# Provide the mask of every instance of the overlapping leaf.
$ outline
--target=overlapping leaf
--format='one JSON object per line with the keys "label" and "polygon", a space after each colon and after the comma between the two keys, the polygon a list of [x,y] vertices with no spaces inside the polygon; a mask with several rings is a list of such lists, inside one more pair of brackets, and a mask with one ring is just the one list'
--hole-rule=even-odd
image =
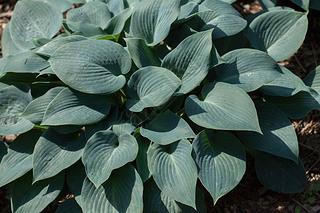
{"label": "overlapping leaf", "polygon": [[316,68],[308,74],[306,78],[303,80],[306,85],[310,87],[314,90],[319,94],[320,94],[320,66],[319,66]]}
{"label": "overlapping leaf", "polygon": [[16,44],[13,40],[11,36],[10,30],[11,24],[11,22],[8,22],[8,23],[5,27],[2,34],[1,41],[2,49],[2,53],[4,57],[6,56],[18,54],[24,52],[28,50],[26,47],[22,47]]}
{"label": "overlapping leaf", "polygon": [[252,101],[248,95],[241,89],[233,85],[221,82],[209,84],[209,85],[203,88],[202,95],[203,100],[199,100],[198,96],[190,95],[185,102],[185,109],[188,116],[193,122],[200,126],[211,129],[234,130],[254,131],[260,133],[260,129],[256,110]]}
{"label": "overlapping leaf", "polygon": [[147,151],[149,148],[151,144],[149,140],[146,139],[141,136],[137,136],[136,138],[138,143],[139,148],[138,153],[136,159],[136,164],[137,170],[143,182],[146,182],[151,176],[150,172],[148,168],[147,159]]}

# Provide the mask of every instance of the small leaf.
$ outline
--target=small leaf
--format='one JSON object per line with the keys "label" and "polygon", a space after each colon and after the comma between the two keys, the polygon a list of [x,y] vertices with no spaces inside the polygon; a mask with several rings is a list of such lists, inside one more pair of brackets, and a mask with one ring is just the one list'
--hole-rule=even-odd
{"label": "small leaf", "polygon": [[85,166],[87,175],[89,179],[93,182],[96,188],[97,188],[106,181],[109,177],[112,171],[123,166],[127,163],[132,161],[136,158],[138,151],[138,145],[136,139],[132,136],[128,134],[123,134],[118,136],[113,132],[109,130],[104,131],[100,131],[94,134],[88,141],[85,147],[83,155],[82,160]]}
{"label": "small leaf", "polygon": [[195,138],[195,135],[191,128],[185,120],[179,116],[173,113],[169,110],[168,110],[161,114],[160,114],[154,119],[150,122],[146,128],[141,127],[140,130],[141,135],[158,144],[162,145],[166,145],[172,143],[181,139]]}
{"label": "small leaf", "polygon": [[75,213],[82,213],[82,209],[81,208],[77,203],[75,199],[76,198],[70,198],[60,204],[57,209],[56,212],[57,213],[68,213],[66,212]]}
{"label": "small leaf", "polygon": [[255,167],[257,176],[260,182],[266,187],[274,191],[285,193],[297,193],[304,189],[305,189],[307,181],[306,172],[301,159],[299,159],[298,164],[290,160],[283,158],[271,155],[267,153],[261,152],[257,152],[255,160]]}
{"label": "small leaf", "polygon": [[65,125],[86,125],[95,123],[101,120],[107,116],[110,110],[110,100],[108,96],[96,95],[91,95],[82,93],[72,90],[68,88],[65,88],[51,101],[47,108],[41,125],[50,125],[54,126]]}
{"label": "small leaf", "polygon": [[273,58],[277,61],[285,60],[294,54],[302,44],[307,32],[308,27],[308,23],[307,14],[295,11],[287,10],[276,10],[274,11],[266,12],[254,19],[249,26],[247,36],[252,46],[255,48],[266,52]]}
{"label": "small leaf", "polygon": [[82,133],[79,137],[78,133],[68,134],[59,134],[55,131],[49,127],[42,135],[36,144],[33,155],[33,172],[34,182],[52,177],[56,175],[63,170],[69,167],[80,159],[86,142]]}
{"label": "small leaf", "polygon": [[244,148],[238,139],[230,133],[226,132],[221,132],[215,133],[210,130],[205,130],[198,134],[193,143],[193,157],[197,165],[199,171],[198,175],[201,182],[211,195],[215,204],[218,200],[218,199],[233,189],[241,181],[246,169],[246,160]]}
{"label": "small leaf", "polygon": [[195,209],[196,207],[195,202],[195,198],[197,175],[197,169],[196,165],[191,156],[192,147],[190,143],[186,140],[183,139],[178,142],[163,146],[156,144],[151,145],[147,153],[148,159],[148,167],[157,185],[165,195],[177,201],[192,207]]}
{"label": "small leaf", "polygon": [[160,1],[156,0],[144,0],[136,6],[131,18],[130,28],[130,32],[134,37],[144,39],[148,46],[154,46],[162,41],[166,38],[169,33],[171,24],[176,20],[179,15],[179,8],[180,0],[164,0]]}
{"label": "small leaf", "polygon": [[238,132],[237,134],[244,143],[255,149],[266,152],[270,153],[270,154],[285,158],[292,160],[298,164],[299,150],[297,136],[295,130],[290,121],[282,111],[272,104],[260,101],[256,101],[255,104],[258,114],[260,126],[263,134],[259,134],[254,132]]}
{"label": "small leaf", "polygon": [[[117,35],[121,33],[127,21],[130,17],[132,13],[132,9],[131,8],[127,8],[120,13],[113,17],[108,21],[107,25],[104,29],[105,32],[109,35]],[[117,4],[119,4],[118,0],[116,0],[117,2]]]}
{"label": "small leaf", "polygon": [[115,92],[124,86],[126,81],[125,77],[121,74],[126,74],[130,71],[131,65],[131,58],[124,48],[120,44],[106,40],[83,40],[85,41],[72,42],[65,45],[60,48],[50,57],[49,61],[55,74],[67,85],[79,91],[92,94],[107,94]]}
{"label": "small leaf", "polygon": [[138,173],[130,163],[118,169],[113,171],[110,177],[107,181],[102,184],[102,186],[96,189],[94,185],[88,180],[90,179],[85,179],[82,189],[81,194],[82,199],[83,203],[83,211],[87,213],[108,212],[129,212],[142,213],[143,209],[143,185]]}
{"label": "small leaf", "polygon": [[217,82],[219,83],[210,84],[203,88],[202,93],[203,101],[199,100],[197,96],[191,95],[185,100],[185,109],[188,116],[193,122],[200,126],[211,129],[232,130],[239,130],[261,132],[255,107],[250,97],[241,89],[228,83]]}
{"label": "small leaf", "polygon": [[127,84],[127,90],[129,95],[132,99],[127,99],[126,105],[129,110],[133,112],[139,112],[148,107],[152,107],[159,106],[167,102],[173,94],[181,84],[180,79],[174,75],[171,71],[164,68],[158,67],[153,67],[152,66],[148,67],[142,68],[132,74]]}
{"label": "small leaf", "polygon": [[36,143],[42,132],[37,130],[32,130],[24,134],[20,135],[13,141],[8,150],[8,154],[4,156],[1,162],[0,167],[0,172],[1,176],[0,181],[0,187],[1,187],[19,178],[25,174],[33,168],[32,161],[32,154]]}
{"label": "small leaf", "polygon": [[23,213],[40,212],[58,196],[63,187],[64,183],[64,172],[60,173],[52,178],[40,181],[32,185],[32,172],[30,172],[25,175],[14,182],[12,186],[11,201],[12,211],[16,213]]}
{"label": "small leaf", "polygon": [[222,64],[216,67],[216,71],[217,75],[216,81],[219,81],[228,83],[233,84],[241,88],[247,92],[253,91],[259,88],[263,85],[271,82],[277,78],[281,76],[282,72],[280,66],[267,54],[263,52],[258,50],[249,49],[243,48],[245,49],[239,49],[229,52],[222,57],[223,60],[227,61],[227,63]]}

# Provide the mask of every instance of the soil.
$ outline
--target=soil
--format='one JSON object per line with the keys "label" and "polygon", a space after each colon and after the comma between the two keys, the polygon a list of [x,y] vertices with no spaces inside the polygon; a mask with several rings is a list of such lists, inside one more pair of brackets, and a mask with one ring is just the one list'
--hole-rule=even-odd
{"label": "soil", "polygon": [[[314,191],[315,186],[320,183],[320,111],[313,111],[302,120],[292,120],[292,123],[297,133],[299,142],[300,156],[305,166],[308,179],[307,189],[297,194],[286,194],[274,192],[269,190],[259,183],[254,170],[254,160],[251,156],[247,155],[247,171],[239,185],[226,195],[219,200],[214,207],[212,200],[206,191],[206,199],[207,209],[209,213],[249,212],[302,212],[315,213],[320,212],[320,195]],[[310,11],[308,16],[309,22],[309,29],[305,41],[298,51],[290,58],[284,61],[279,63],[286,67],[300,77],[303,78],[311,71],[320,64],[320,11]],[[17,0],[0,0],[0,37],[5,26],[10,19],[14,5]],[[245,16],[263,10],[257,0],[238,0],[234,5],[237,10]],[[7,193],[4,188],[0,188],[0,213],[10,213],[10,202],[7,198]],[[55,206],[51,206],[42,212],[54,212]],[[0,138],[0,140],[12,140],[12,138]],[[0,58],[2,56],[0,48]],[[288,6],[295,6],[291,4]]]}

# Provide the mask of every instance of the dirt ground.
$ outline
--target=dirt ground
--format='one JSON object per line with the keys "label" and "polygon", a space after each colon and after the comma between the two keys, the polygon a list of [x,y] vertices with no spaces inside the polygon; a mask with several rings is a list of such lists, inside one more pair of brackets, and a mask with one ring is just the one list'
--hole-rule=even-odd
{"label": "dirt ground", "polygon": [[[237,187],[219,200],[214,207],[212,201],[207,193],[206,200],[208,212],[213,213],[262,212],[302,212],[315,213],[320,212],[320,191],[316,192],[317,188],[320,188],[320,111],[314,111],[301,120],[291,120],[298,135],[300,155],[306,169],[308,180],[307,189],[297,194],[286,194],[274,192],[265,188],[259,183],[254,170],[254,161],[251,156],[247,156],[247,170],[245,176]],[[320,11],[310,11],[308,16],[309,20],[309,29],[305,41],[298,51],[290,58],[280,63],[302,78],[303,78],[311,71],[320,64]],[[0,0],[0,35],[2,35],[2,31],[12,14],[12,10],[16,0]],[[238,0],[233,6],[245,16],[251,13],[256,13],[262,9],[257,0]],[[10,202],[6,197],[7,195],[5,189],[0,189],[0,213],[10,213]],[[52,212],[52,207],[51,210],[46,209],[44,212]],[[2,56],[0,49],[0,58]]]}

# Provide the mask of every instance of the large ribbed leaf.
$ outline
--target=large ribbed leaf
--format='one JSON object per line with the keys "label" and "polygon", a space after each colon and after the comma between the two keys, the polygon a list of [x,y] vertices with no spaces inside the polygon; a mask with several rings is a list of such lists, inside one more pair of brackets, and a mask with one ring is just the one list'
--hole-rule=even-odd
{"label": "large ribbed leaf", "polygon": [[255,159],[255,167],[257,176],[260,182],[266,187],[270,189],[278,192],[287,193],[297,193],[301,191],[306,188],[307,179],[306,174],[305,167],[304,169],[303,163],[299,157],[298,164],[290,160],[272,155],[262,152],[257,152]]}
{"label": "large ribbed leaf", "polygon": [[150,146],[147,154],[148,160],[148,167],[157,185],[165,195],[181,203],[185,204],[194,208],[196,208],[195,201],[196,186],[197,176],[197,169],[196,165],[191,156],[192,146],[187,140],[183,139],[178,142],[163,146],[163,145],[154,144]]}
{"label": "large ribbed leaf", "polygon": [[205,78],[210,68],[211,64],[211,60],[218,61],[219,55],[210,56],[211,51],[215,49],[212,43],[212,30],[203,32],[197,33],[186,38],[172,51],[163,59],[162,66],[170,70],[176,74],[182,81],[182,85],[177,94],[185,94],[189,92],[199,85],[201,81]]}
{"label": "large ribbed leaf", "polygon": [[244,148],[239,140],[233,134],[226,132],[221,132],[215,133],[211,130],[205,130],[198,134],[193,143],[193,152],[192,154],[198,168],[198,176],[201,182],[211,195],[215,203],[224,195],[234,188],[241,181],[246,169],[246,160]]}
{"label": "large ribbed leaf", "polygon": [[228,62],[223,64],[216,67],[217,76],[216,81],[220,81],[233,84],[241,88],[247,92],[251,92],[259,88],[263,85],[271,82],[277,78],[280,77],[282,72],[280,66],[267,54],[261,51],[252,49],[239,49],[226,53],[222,58]]}
{"label": "large ribbed leaf", "polygon": [[171,71],[164,68],[158,67],[154,67],[150,66],[148,67],[142,68],[135,72],[130,78],[127,84],[127,89],[128,93],[132,99],[128,99],[126,103],[127,108],[131,111],[135,112],[139,112],[148,107],[152,107],[159,106],[167,102],[181,84],[180,79],[176,76]]}
{"label": "large ribbed leaf", "polygon": [[62,172],[52,178],[40,181],[34,184],[32,184],[33,179],[31,171],[25,175],[14,182],[12,186],[11,197],[11,201],[12,211],[16,213],[23,213],[40,212],[50,203],[58,196],[64,184],[64,173]]}
{"label": "large ribbed leaf", "polygon": [[50,57],[57,49],[66,44],[71,42],[82,41],[80,40],[85,40],[88,38],[81,36],[77,35],[73,35],[71,36],[63,37],[55,39],[39,48],[36,52],[38,54],[43,56]]}
{"label": "large ribbed leaf", "polygon": [[36,1],[41,1],[46,2],[46,1],[51,3],[57,7],[59,8],[62,13],[66,11],[72,7],[73,5],[72,1],[66,0],[38,0]]}
{"label": "large ribbed leaf", "polygon": [[158,66],[160,65],[160,61],[159,59],[149,46],[148,47],[143,39],[132,38],[128,38],[126,39],[125,39],[128,49],[129,52],[132,58],[132,59],[137,67],[140,68],[148,66]]}
{"label": "large ribbed leaf", "polygon": [[166,145],[182,139],[190,138],[194,138],[195,136],[194,132],[185,120],[179,116],[173,113],[169,110],[168,110],[161,114],[160,114],[154,119],[150,122],[146,128],[141,127],[140,130],[141,135],[158,144],[162,145]]}
{"label": "large ribbed leaf", "polygon": [[118,90],[124,86],[126,81],[125,77],[121,74],[125,74],[129,72],[131,67],[131,59],[129,55],[121,45],[111,41],[105,40],[84,40],[86,41],[72,42],[67,44],[57,50],[51,57],[49,61],[56,75],[65,83],[71,87],[82,92],[93,94],[103,94],[112,93]]}
{"label": "large ribbed leaf", "polygon": [[294,119],[300,119],[306,116],[311,110],[315,109],[320,110],[320,96],[316,91],[309,87],[310,91],[308,92],[303,92],[305,91],[300,92],[293,96],[289,97],[285,97],[267,96],[266,99],[267,101],[272,103],[282,110],[286,115],[288,117]]}
{"label": "large ribbed leaf", "polygon": [[72,9],[68,11],[67,16],[67,24],[70,29],[77,32],[81,32],[86,36],[93,36],[99,34],[106,34],[101,30],[104,29],[107,25],[109,20],[111,19],[112,15],[109,10],[108,6],[105,3],[97,1],[93,1],[85,4],[81,7]]}
{"label": "large ribbed leaf", "polygon": [[13,15],[11,19],[10,34],[13,41],[19,46],[30,48],[34,47],[34,44],[30,41],[31,39],[44,37],[45,38],[52,38],[59,30],[62,24],[62,15],[59,8],[48,2],[35,1],[29,0],[24,0],[22,1],[18,1],[15,7]]}
{"label": "large ribbed leaf", "polygon": [[118,136],[113,132],[109,130],[104,131],[100,131],[93,135],[88,141],[85,147],[82,159],[86,169],[87,176],[95,186],[97,188],[107,180],[110,176],[112,171],[123,166],[127,163],[132,161],[136,158],[138,151],[138,145],[136,139],[132,136],[128,134],[123,134]]}
{"label": "large ribbed leaf", "polygon": [[19,136],[13,141],[8,150],[8,154],[4,156],[1,162],[0,167],[0,187],[1,187],[13,181],[22,176],[32,169],[32,154],[36,143],[42,132],[37,130],[32,130],[28,132]]}
{"label": "large ribbed leaf", "polygon": [[289,70],[286,68],[282,66],[280,66],[281,69],[283,73],[282,75],[271,82],[264,85],[259,89],[264,93],[264,94],[274,96],[281,96],[286,97],[294,95],[301,91],[309,91],[308,87],[305,84],[301,79]]}
{"label": "large ribbed leaf", "polygon": [[110,35],[116,35],[120,34],[124,27],[126,23],[126,22],[129,18],[131,16],[132,10],[131,8],[127,8],[120,13],[110,19],[107,25],[104,29],[105,32]]}
{"label": "large ribbed leaf", "polygon": [[141,38],[145,40],[148,46],[154,46],[162,41],[166,38],[169,33],[171,24],[176,20],[179,14],[179,8],[180,0],[164,0],[160,1],[156,0],[144,0],[136,6],[131,18],[130,29],[130,34],[137,38]]}
{"label": "large ribbed leaf", "polygon": [[260,133],[260,129],[256,110],[250,97],[241,89],[233,85],[221,82],[210,84],[202,89],[202,94],[203,101],[194,95],[191,95],[186,99],[185,108],[187,114],[192,121],[200,126],[212,129],[254,131]]}
{"label": "large ribbed leaf", "polygon": [[31,129],[34,125],[29,121],[25,119],[18,117],[24,110],[28,103],[32,101],[31,91],[29,87],[25,85],[21,85],[17,86],[10,86],[0,89],[0,135],[6,135],[17,134],[25,132]]}
{"label": "large ribbed leaf", "polygon": [[304,80],[303,80],[306,85],[310,87],[314,90],[319,94],[320,94],[320,66],[319,66],[316,68],[306,76]]}
{"label": "large ribbed leaf", "polygon": [[291,122],[282,111],[273,105],[272,104],[260,101],[256,101],[255,104],[258,114],[259,121],[260,125],[263,135],[258,133],[252,132],[239,132],[237,133],[241,140],[248,145],[255,149],[270,153],[270,154],[289,159],[293,160],[294,162],[298,162],[299,154],[298,142],[294,127],[292,126]]}
{"label": "large ribbed leaf", "polygon": [[138,143],[139,149],[136,159],[136,164],[137,170],[143,182],[146,182],[151,176],[150,172],[148,168],[147,159],[147,150],[149,149],[151,142],[148,140],[139,135],[136,138]]}
{"label": "large ribbed leaf", "polygon": [[2,53],[4,57],[6,56],[18,54],[24,52],[28,50],[27,48],[19,46],[12,40],[11,34],[10,32],[11,22],[8,22],[8,23],[5,27],[2,34],[1,41],[2,49]]}
{"label": "large ribbed leaf", "polygon": [[85,179],[81,193],[81,197],[83,202],[83,211],[87,213],[108,212],[119,212],[138,213],[142,213],[143,209],[143,185],[138,173],[134,168],[134,167],[129,164],[125,166],[113,171],[109,179],[104,183],[97,190],[95,187],[89,180],[90,179]]}
{"label": "large ribbed leaf", "polygon": [[33,176],[34,182],[52,177],[56,175],[63,170],[69,167],[80,159],[82,155],[84,146],[86,142],[84,138],[84,134],[80,134],[78,137],[78,133],[66,134],[59,134],[55,131],[49,127],[42,135],[36,144],[33,155]]}
{"label": "large ribbed leaf", "polygon": [[50,125],[54,126],[63,125],[86,125],[95,123],[101,120],[107,116],[110,110],[110,99],[108,96],[98,95],[91,95],[82,93],[72,90],[68,88],[65,88],[51,101],[46,110],[42,123],[42,125]]}
{"label": "large ribbed leaf", "polygon": [[279,11],[273,11],[267,12],[259,16],[252,21],[247,32],[248,39],[253,47],[266,52],[277,61],[284,60],[288,58],[293,55],[302,44],[308,29],[308,23],[307,14],[295,11],[287,10]]}
{"label": "large ribbed leaf", "polygon": [[82,209],[81,208],[77,203],[75,199],[76,198],[69,198],[69,199],[65,201],[61,204],[58,207],[56,211],[56,213],[82,213]]}
{"label": "large ribbed leaf", "polygon": [[186,212],[191,213],[202,212],[206,212],[206,207],[204,201],[204,195],[202,191],[197,186],[196,193],[196,206],[197,211],[191,207],[180,203],[171,198],[164,193],[158,188],[153,179],[148,180],[144,185],[144,212],[156,212],[160,213],[164,212],[171,213],[182,213]]}

